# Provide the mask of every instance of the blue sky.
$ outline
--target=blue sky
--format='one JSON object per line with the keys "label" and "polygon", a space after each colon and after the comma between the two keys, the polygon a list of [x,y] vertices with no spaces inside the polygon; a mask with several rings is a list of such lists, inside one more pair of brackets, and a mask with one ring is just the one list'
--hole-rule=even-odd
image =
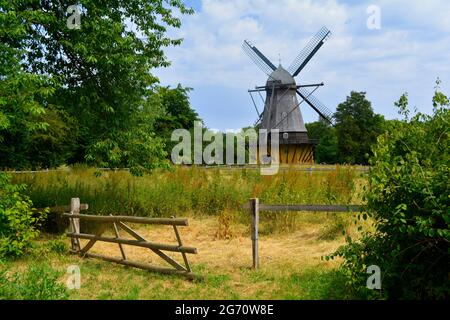
{"label": "blue sky", "polygon": [[[296,79],[298,83],[326,83],[314,94],[333,112],[352,90],[365,91],[375,111],[390,119],[398,117],[394,104],[403,92],[408,92],[411,104],[421,112],[430,113],[432,109],[431,101],[437,77],[442,80],[441,90],[450,94],[450,0],[390,0],[354,1],[332,0],[192,0],[186,2],[195,8],[197,14],[182,17],[183,27],[178,30],[169,30],[172,36],[185,38],[182,45],[167,50],[166,54],[172,65],[168,68],[156,70],[162,84],[174,86],[180,83],[195,90],[191,93],[191,103],[209,128],[222,130],[235,129],[252,125],[257,116],[247,91],[257,85],[263,85],[267,78],[246,55],[240,47],[244,39],[250,40],[276,65],[280,55],[282,65],[287,68],[312,36],[324,25],[332,31],[332,36]],[[369,29],[366,24],[369,16],[366,9],[373,4],[380,8],[380,29]],[[302,106],[302,112],[306,122],[316,121],[318,117],[308,106]]]}

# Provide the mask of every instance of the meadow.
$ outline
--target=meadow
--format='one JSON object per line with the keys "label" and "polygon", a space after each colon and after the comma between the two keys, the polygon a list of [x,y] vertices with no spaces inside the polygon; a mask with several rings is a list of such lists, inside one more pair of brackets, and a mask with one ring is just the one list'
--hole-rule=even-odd
{"label": "meadow", "polygon": [[337,166],[336,170],[308,172],[287,167],[274,176],[264,176],[255,168],[246,169],[181,167],[175,167],[170,170],[157,170],[143,177],[133,176],[126,171],[101,171],[80,166],[61,171],[54,171],[14,175],[13,183],[24,183],[29,186],[27,193],[33,202],[34,206],[39,208],[68,204],[73,197],[79,197],[83,203],[89,203],[89,213],[104,215],[109,214],[119,214],[154,217],[166,217],[190,214],[195,216],[216,215],[228,210],[235,211],[239,210],[240,206],[251,198],[257,197],[265,203],[302,204],[307,203],[338,204],[358,203],[359,199],[355,184],[360,183],[360,172],[349,166]]}
{"label": "meadow", "polygon": [[[340,259],[328,261],[322,258],[346,242],[344,234],[356,234],[352,213],[261,213],[260,234],[261,268],[257,271],[251,269],[250,214],[242,207],[250,198],[257,197],[266,204],[360,204],[362,188],[366,175],[349,166],[337,166],[336,170],[308,172],[286,168],[274,176],[261,176],[256,169],[237,169],[178,167],[168,171],[156,171],[143,177],[135,177],[124,171],[99,171],[84,167],[75,167],[66,171],[19,174],[14,174],[14,182],[28,184],[27,192],[36,207],[42,207],[68,204],[73,196],[90,205],[89,214],[114,214],[159,217],[188,217],[190,226],[180,229],[184,244],[198,247],[198,254],[189,256],[194,272],[203,276],[205,281],[191,281],[175,276],[160,275],[92,259],[84,259],[68,254],[69,240],[49,227],[34,244],[32,254],[19,259],[3,262],[10,276],[20,273],[24,278],[35,270],[53,270],[55,278],[62,284],[67,279],[66,268],[74,264],[80,266],[82,283],[80,290],[69,290],[67,297],[71,299],[336,299],[351,298],[345,288],[344,279],[338,270]],[[139,232],[152,241],[175,242],[173,231],[163,226],[135,226]],[[140,261],[162,265],[157,256],[152,256],[138,248],[126,247],[127,255]],[[97,243],[92,251],[118,257],[120,253],[117,245]],[[181,259],[174,253],[173,258]]]}

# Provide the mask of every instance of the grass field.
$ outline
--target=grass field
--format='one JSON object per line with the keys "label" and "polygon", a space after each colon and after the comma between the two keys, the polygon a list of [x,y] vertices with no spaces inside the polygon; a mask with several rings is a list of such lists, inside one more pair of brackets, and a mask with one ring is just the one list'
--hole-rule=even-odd
{"label": "grass field", "polygon": [[363,173],[356,171],[354,167],[346,166],[339,166],[333,171],[306,172],[293,169],[282,170],[276,175],[263,177],[257,169],[230,170],[226,169],[210,169],[177,167],[169,171],[157,171],[143,177],[134,177],[125,171],[110,171],[98,172],[94,169],[82,167],[71,168],[71,170],[59,172],[44,172],[33,174],[14,174],[14,182],[27,184],[29,195],[36,207],[55,206],[70,203],[70,198],[79,197],[83,203],[88,203],[92,214],[122,214],[144,216],[166,216],[191,214],[200,216],[220,214],[226,210],[235,211],[250,198],[257,197],[265,203],[301,204],[305,203],[330,204],[336,203],[345,204],[359,202],[359,186]]}
{"label": "grass field", "polygon": [[[131,177],[127,172],[105,173],[100,177],[95,177],[92,169],[74,170],[68,173],[49,173],[15,176],[16,181],[28,183],[30,195],[38,207],[69,203],[70,197],[77,196],[91,205],[91,213],[102,214],[114,213],[150,216],[166,216],[175,215],[189,218],[190,226],[180,228],[183,244],[198,247],[198,255],[188,255],[194,272],[203,276],[205,281],[190,281],[180,277],[162,275],[92,259],[82,259],[67,253],[69,243],[67,239],[44,233],[36,244],[32,254],[20,259],[3,262],[9,273],[20,272],[25,273],[30,266],[48,265],[58,271],[58,282],[64,283],[67,279],[66,268],[71,265],[78,265],[81,270],[81,289],[68,291],[70,299],[340,299],[351,298],[346,291],[343,277],[338,270],[339,260],[326,261],[321,258],[331,253],[344,243],[343,229],[348,234],[355,234],[352,214],[312,213],[262,213],[260,231],[260,271],[251,270],[250,216],[239,207],[251,197],[259,197],[266,203],[361,203],[359,191],[364,183],[364,176],[348,167],[341,167],[337,171],[308,173],[300,171],[284,172],[272,177],[262,177],[256,172],[244,170],[220,172],[209,170],[179,168],[171,172],[161,172],[142,178]],[[132,226],[150,241],[176,244],[172,228],[165,226]],[[164,266],[162,260],[148,250],[126,246],[127,257],[138,261]],[[92,251],[120,258],[118,245],[97,243]],[[180,255],[172,254],[178,261],[182,261]]]}

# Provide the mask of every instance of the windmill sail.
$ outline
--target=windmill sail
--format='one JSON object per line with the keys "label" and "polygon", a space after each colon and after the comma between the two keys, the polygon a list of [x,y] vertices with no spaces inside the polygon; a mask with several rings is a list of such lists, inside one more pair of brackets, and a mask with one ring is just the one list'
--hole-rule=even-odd
{"label": "windmill sail", "polygon": [[322,103],[313,95],[306,89],[303,87],[297,88],[297,92],[303,100],[315,110],[320,116],[326,120],[331,124],[333,123],[333,113]]}
{"label": "windmill sail", "polygon": [[302,70],[325,42],[331,33],[326,27],[322,27],[312,39],[308,43],[305,47],[296,58],[288,69],[288,70],[295,78]]}
{"label": "windmill sail", "polygon": [[249,42],[250,41],[245,40],[242,46],[242,47],[247,54],[262,71],[268,75],[272,73],[276,68],[270,61],[270,60],[265,57],[256,47]]}
{"label": "windmill sail", "polygon": [[[300,104],[305,102],[311,107],[323,118],[332,124],[333,118],[333,113],[311,94],[324,83],[297,85],[295,78],[303,69],[320,48],[331,33],[327,28],[323,27],[310,41],[306,47],[301,51],[288,70],[285,70],[281,64],[276,68],[256,47],[246,40],[242,46],[247,54],[262,71],[268,75],[266,85],[257,87],[253,90],[248,91],[258,114],[258,119],[254,126],[259,125],[259,129],[274,130],[270,135],[278,135],[280,148],[269,151],[270,157],[277,154],[281,163],[292,164],[312,164],[314,160],[314,147],[319,141],[309,139],[307,131],[300,108]],[[264,103],[264,110],[260,113],[253,98],[252,93],[258,93]],[[267,94],[265,100],[261,94],[262,90]],[[316,88],[311,92],[306,89],[311,87]],[[299,104],[297,94],[303,99]]]}

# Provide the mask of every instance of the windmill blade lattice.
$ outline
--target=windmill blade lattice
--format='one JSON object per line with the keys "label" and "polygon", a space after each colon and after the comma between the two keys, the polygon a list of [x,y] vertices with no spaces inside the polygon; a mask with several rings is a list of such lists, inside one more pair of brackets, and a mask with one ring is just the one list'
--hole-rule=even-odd
{"label": "windmill blade lattice", "polygon": [[246,53],[262,71],[268,75],[270,75],[276,68],[270,61],[270,60],[265,57],[256,47],[249,42],[250,41],[245,40],[242,46],[242,47]]}
{"label": "windmill blade lattice", "polygon": [[301,87],[299,88],[298,88],[297,92],[305,102],[309,105],[323,118],[332,124],[333,124],[333,113],[309,91],[306,89]]}
{"label": "windmill blade lattice", "polygon": [[292,74],[293,77],[296,77],[303,69],[320,48],[328,38],[331,34],[331,31],[326,28],[327,27],[322,27],[312,39],[308,43],[305,47],[296,58],[288,69],[288,72]]}

